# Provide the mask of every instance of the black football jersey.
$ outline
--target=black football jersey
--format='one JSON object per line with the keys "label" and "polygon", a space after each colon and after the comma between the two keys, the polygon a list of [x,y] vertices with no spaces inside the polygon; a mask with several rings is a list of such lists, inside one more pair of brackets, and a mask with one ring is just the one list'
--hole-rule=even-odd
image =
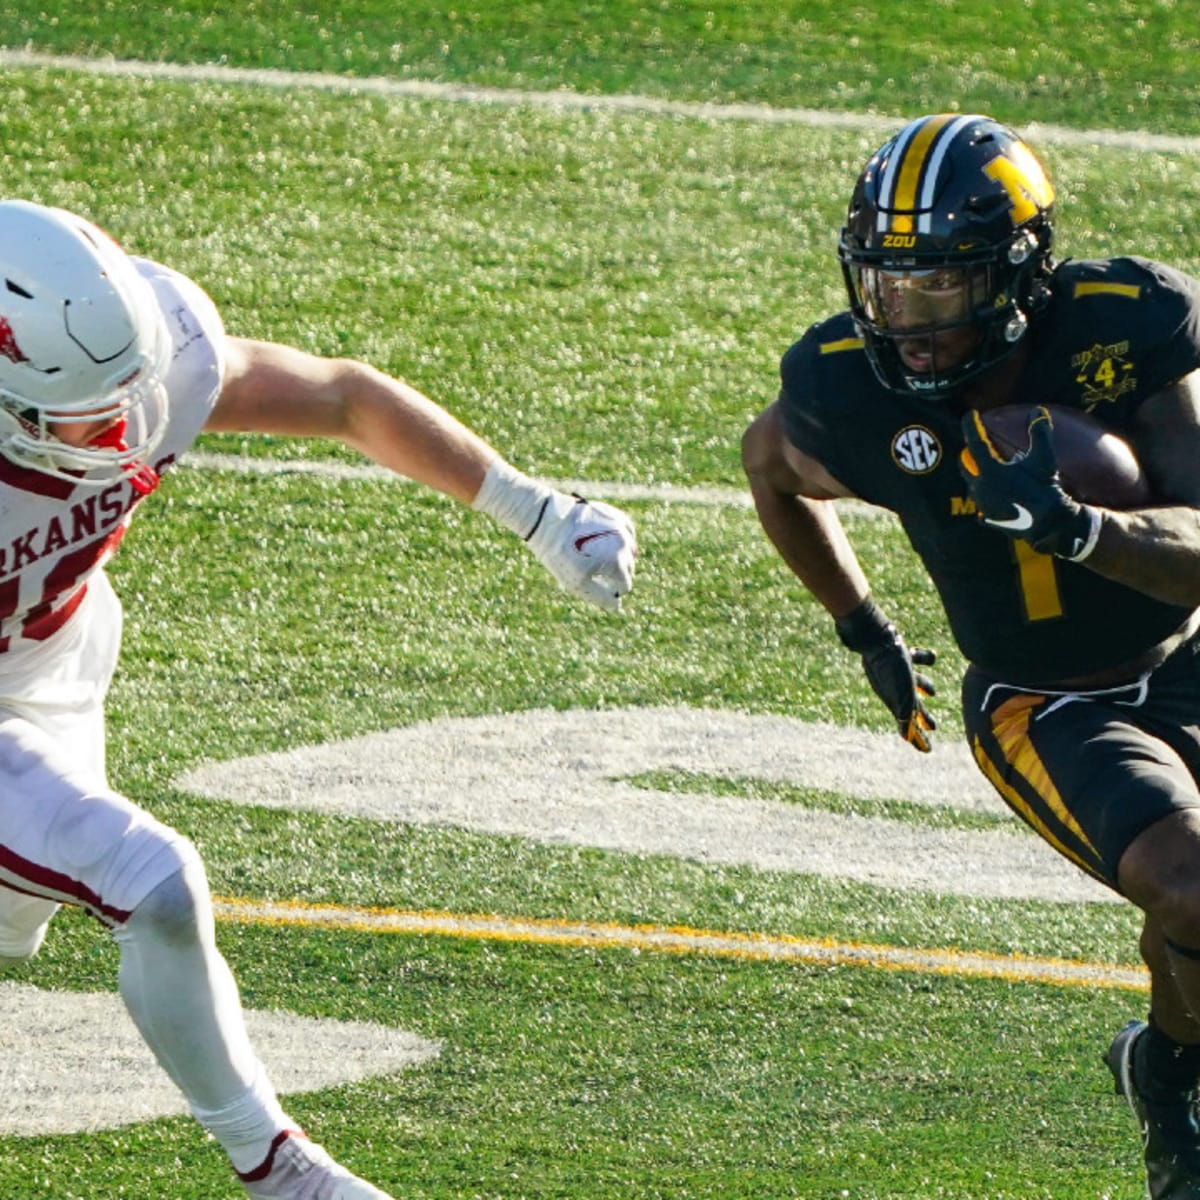
{"label": "black football jersey", "polygon": [[[899,395],[883,387],[872,372],[849,312],[845,312],[811,327],[782,359],[781,413],[787,436],[863,501],[894,511],[937,589],[955,639],[966,658],[987,672],[1016,684],[1043,685],[1123,664],[1155,645],[1183,623],[1191,610],[1162,603],[1065,560],[1035,553],[1032,548],[978,522],[957,464],[963,445],[960,408],[950,401]],[[1158,263],[1128,257],[1063,263],[1054,272],[1051,302],[1030,327],[1031,352],[1011,402],[1063,405],[1087,410],[1118,433],[1127,429],[1142,400],[1200,365],[1200,281]]]}

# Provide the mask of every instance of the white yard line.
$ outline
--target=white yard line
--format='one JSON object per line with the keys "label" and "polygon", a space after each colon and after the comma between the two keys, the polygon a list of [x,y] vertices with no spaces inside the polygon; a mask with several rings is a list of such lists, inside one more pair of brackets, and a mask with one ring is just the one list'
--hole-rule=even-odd
{"label": "white yard line", "polygon": [[[191,64],[37,53],[5,48],[0,51],[0,69],[54,69],[133,78],[289,89],[306,88],[345,93],[475,104],[538,107],[563,110],[627,112],[715,121],[737,121],[765,124],[800,124],[814,127],[883,132],[894,130],[902,117],[743,103],[725,104],[675,100],[645,96],[584,94],[566,89],[536,91],[378,77],[353,77],[327,73],[237,67],[220,64]],[[1200,152],[1200,137],[1113,130],[1078,130],[1052,124],[1029,123],[1023,131],[1030,140],[1041,144],[1105,146],[1129,151],[1192,154]]]}
{"label": "white yard line", "polygon": [[[296,475],[340,481],[369,481],[408,485],[411,481],[381,466],[367,462],[352,464],[324,461],[276,459],[192,450],[178,462],[179,467],[273,476]],[[715,485],[643,484],[615,481],[587,481],[575,479],[544,479],[550,486],[591,499],[620,502],[645,502],[748,509],[753,503],[747,490]],[[839,500],[835,503],[842,514],[862,520],[894,520],[892,512],[857,500]]]}
{"label": "white yard line", "polygon": [[[180,460],[179,466],[272,476],[299,475],[341,481],[369,481],[405,484],[412,482],[386,468],[371,463],[351,464],[323,461],[274,459],[198,451],[193,451]],[[570,493],[579,493],[595,499],[683,503],[706,506],[750,507],[749,493],[735,488],[714,486],[687,486],[672,484],[641,484],[610,481],[603,482],[563,479],[545,481],[550,485]]]}
{"label": "white yard line", "polygon": [[[325,461],[276,459],[193,450],[179,461],[178,466],[250,474],[277,476],[292,475],[322,478],[337,481],[366,481],[411,484],[410,480],[374,463],[351,464]],[[747,490],[715,485],[643,484],[615,481],[587,481],[575,479],[545,479],[546,483],[561,490],[597,500],[683,504],[710,507],[751,508],[752,502]],[[837,505],[841,513],[861,519],[890,520],[894,517],[889,511],[855,500],[838,500]]]}

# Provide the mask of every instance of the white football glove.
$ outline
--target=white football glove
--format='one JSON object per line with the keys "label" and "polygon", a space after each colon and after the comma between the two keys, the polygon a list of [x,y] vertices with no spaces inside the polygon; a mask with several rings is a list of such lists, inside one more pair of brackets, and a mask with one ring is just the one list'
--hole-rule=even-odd
{"label": "white football glove", "polygon": [[615,506],[561,493],[515,470],[501,459],[495,459],[472,506],[487,513],[521,537],[542,564],[570,594],[612,611],[619,611],[622,597],[632,588],[637,544],[632,520]]}

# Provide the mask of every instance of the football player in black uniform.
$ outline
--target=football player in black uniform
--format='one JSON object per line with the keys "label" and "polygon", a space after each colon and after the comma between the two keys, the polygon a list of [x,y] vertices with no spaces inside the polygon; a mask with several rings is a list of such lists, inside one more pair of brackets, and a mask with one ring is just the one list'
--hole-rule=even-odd
{"label": "football player in black uniform", "polygon": [[[1113,1040],[1105,1059],[1143,1128],[1149,1193],[1153,1200],[1200,1199],[1200,588],[1200,280],[1136,256],[1056,263],[1052,256],[1054,190],[1037,158],[1013,131],[982,115],[938,114],[912,121],[871,158],[857,182],[838,246],[850,308],[811,327],[783,357],[781,394],[745,432],[742,456],[761,523],[787,565],[828,611],[839,639],[859,656],[871,685],[917,750],[930,749],[931,651],[910,648],[875,599],[830,500],[852,496],[894,512],[935,585],[968,668],[963,685],[964,720],[973,758],[1004,800],[1053,847],[1145,913],[1141,949],[1152,979],[1149,1020],[1131,1022]],[[1061,488],[1048,414],[1037,410],[1029,453],[1006,463],[993,448],[976,413],[1015,401],[1089,411],[1131,443],[1153,488],[1153,505],[1125,512],[1079,502]]]}

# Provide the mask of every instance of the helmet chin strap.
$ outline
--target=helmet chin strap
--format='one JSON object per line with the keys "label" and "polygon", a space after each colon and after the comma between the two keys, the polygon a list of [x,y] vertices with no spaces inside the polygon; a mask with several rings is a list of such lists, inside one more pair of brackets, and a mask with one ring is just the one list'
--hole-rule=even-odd
{"label": "helmet chin strap", "polygon": [[[157,487],[160,481],[158,473],[147,463],[136,461],[124,466],[128,481],[135,492],[142,496],[147,495]],[[128,449],[125,439],[127,419],[123,417],[90,440],[89,444],[98,448],[109,449],[122,452]]]}

